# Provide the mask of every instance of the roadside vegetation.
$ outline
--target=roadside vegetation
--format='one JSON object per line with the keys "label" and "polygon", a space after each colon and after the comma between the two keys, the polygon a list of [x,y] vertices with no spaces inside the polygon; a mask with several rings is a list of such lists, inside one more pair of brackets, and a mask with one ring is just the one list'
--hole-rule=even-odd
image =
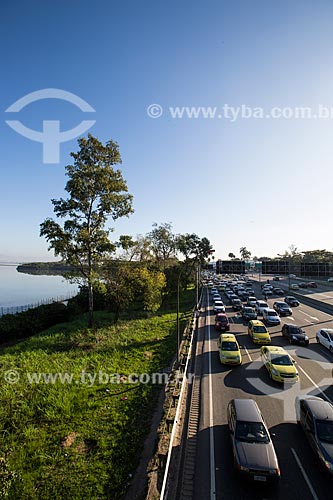
{"label": "roadside vegetation", "polygon": [[[0,457],[0,490],[3,498],[14,500],[80,500],[84,498],[92,500],[114,499],[123,498],[128,483],[137,466],[144,439],[148,432],[158,393],[162,386],[148,383],[129,383],[127,375],[145,373],[149,374],[160,373],[168,367],[176,349],[176,317],[174,305],[171,300],[169,305],[165,305],[158,312],[147,317],[147,313],[137,311],[132,319],[121,319],[115,325],[112,312],[95,312],[95,329],[87,329],[85,315],[73,321],[57,325],[16,345],[2,349],[0,361],[3,375],[10,373],[13,378],[7,382],[2,378],[0,396],[0,423],[2,435]],[[72,381],[61,383],[60,379],[53,383],[42,376],[39,383],[29,381],[27,374],[34,374],[67,374],[73,377]],[[193,308],[195,293],[193,288],[181,294],[181,310],[185,312]],[[107,375],[116,381],[112,374],[120,374],[120,383],[107,383]]]}

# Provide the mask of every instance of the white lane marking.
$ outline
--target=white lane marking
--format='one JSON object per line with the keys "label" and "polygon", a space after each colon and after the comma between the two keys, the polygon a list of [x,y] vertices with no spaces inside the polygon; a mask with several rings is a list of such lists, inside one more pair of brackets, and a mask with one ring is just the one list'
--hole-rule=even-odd
{"label": "white lane marking", "polygon": [[320,320],[316,317],[312,316],[309,314],[303,311],[298,311],[301,313],[309,317],[314,320],[318,321]]}
{"label": "white lane marking", "polygon": [[326,400],[332,404],[333,404],[332,400],[326,395],[316,383],[307,373],[298,363],[298,369],[302,371],[302,372],[308,379],[312,384],[313,386],[317,388],[317,389]]}
{"label": "white lane marking", "polygon": [[305,471],[299,458],[296,452],[292,447],[291,450],[293,454],[299,468],[306,482],[309,489],[314,500],[319,500],[317,495],[316,494],[308,476]]}
{"label": "white lane marking", "polygon": [[315,324],[313,322],[305,318],[304,321],[308,322],[310,324]]}
{"label": "white lane marking", "polygon": [[288,316],[288,320],[291,319],[289,320],[295,321],[295,318],[292,316]]}
{"label": "white lane marking", "polygon": [[253,361],[251,356],[247,348],[245,347],[247,346],[243,346],[246,353],[249,358],[250,361],[252,362]]}
{"label": "white lane marking", "polygon": [[212,362],[211,358],[212,354],[211,338],[210,329],[210,324],[208,324],[209,356],[208,360],[209,364],[209,372],[208,376],[209,386],[209,426],[210,448],[210,499],[215,500],[216,496],[215,475],[215,462],[214,439],[214,425],[213,410],[212,387]]}

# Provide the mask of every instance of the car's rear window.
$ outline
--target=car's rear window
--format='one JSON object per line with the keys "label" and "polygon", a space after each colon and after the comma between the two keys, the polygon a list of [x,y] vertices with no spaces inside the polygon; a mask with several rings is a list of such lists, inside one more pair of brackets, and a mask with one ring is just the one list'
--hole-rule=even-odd
{"label": "car's rear window", "polygon": [[288,355],[272,354],[271,358],[272,362],[274,365],[285,366],[292,366],[293,364],[292,360],[290,359]]}
{"label": "car's rear window", "polygon": [[256,333],[266,333],[267,331],[265,326],[263,325],[253,326],[253,331]]}
{"label": "car's rear window", "polygon": [[291,326],[288,327],[289,332],[292,334],[301,334],[303,333],[301,329],[299,327],[291,325]]}
{"label": "car's rear window", "polygon": [[223,341],[221,345],[221,349],[225,351],[237,351],[239,350],[236,342],[230,341]]}
{"label": "car's rear window", "polygon": [[264,426],[261,422],[246,422],[240,421],[236,423],[235,438],[240,441],[248,442],[255,443],[253,442],[264,443],[268,443],[270,440],[269,436]]}

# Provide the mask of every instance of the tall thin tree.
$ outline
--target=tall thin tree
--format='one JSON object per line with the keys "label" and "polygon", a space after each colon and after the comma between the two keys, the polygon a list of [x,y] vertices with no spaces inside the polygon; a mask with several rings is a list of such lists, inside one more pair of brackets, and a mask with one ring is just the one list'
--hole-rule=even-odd
{"label": "tall thin tree", "polygon": [[45,237],[49,244],[49,249],[53,249],[56,256],[61,256],[63,260],[77,267],[87,283],[89,292],[89,326],[93,326],[93,284],[97,267],[105,254],[114,251],[116,245],[109,240],[110,229],[105,228],[109,216],[114,220],[133,213],[132,202],[132,196],[128,192],[127,185],[119,169],[114,169],[113,166],[121,163],[121,159],[118,144],[111,140],[104,145],[89,133],[88,138],[79,138],[79,152],[70,154],[74,159],[73,165],[66,166],[66,174],[69,179],[64,189],[70,194],[67,199],[51,200],[57,217],[65,220],[62,225],[48,217],[40,226],[40,235]]}

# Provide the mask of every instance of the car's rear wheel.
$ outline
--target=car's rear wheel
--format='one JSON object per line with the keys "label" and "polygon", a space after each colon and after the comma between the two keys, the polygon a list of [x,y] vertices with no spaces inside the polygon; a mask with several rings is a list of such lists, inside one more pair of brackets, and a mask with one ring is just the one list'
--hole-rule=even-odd
{"label": "car's rear wheel", "polygon": [[316,337],[316,342],[319,343],[320,343],[319,339],[320,338]]}
{"label": "car's rear wheel", "polygon": [[331,347],[329,349],[332,354],[333,352],[333,346],[329,346]]}

